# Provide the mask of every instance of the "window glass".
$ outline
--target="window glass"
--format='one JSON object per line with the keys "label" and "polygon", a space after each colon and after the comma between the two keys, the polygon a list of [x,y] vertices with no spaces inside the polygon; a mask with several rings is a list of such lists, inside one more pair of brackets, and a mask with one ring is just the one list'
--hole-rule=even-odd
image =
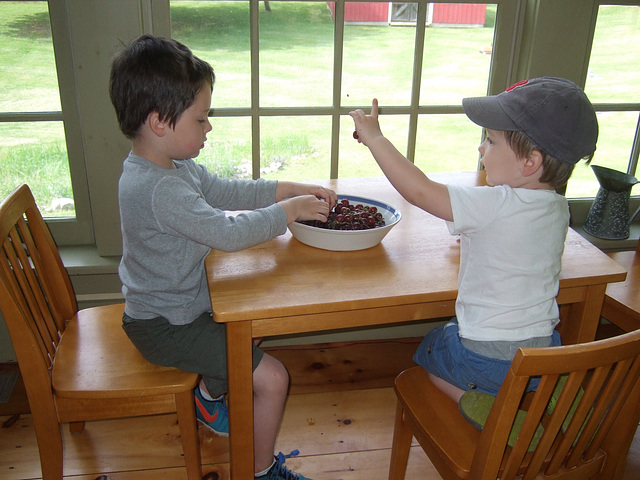
{"label": "window glass", "polygon": [[[634,136],[638,126],[639,114],[637,110],[619,111],[597,104],[612,104],[623,107],[627,104],[640,103],[640,49],[631,46],[640,44],[640,8],[636,6],[604,5],[599,7],[585,88],[585,92],[598,109],[599,135],[596,152],[592,164],[603,166],[627,173],[637,175],[637,171],[629,170]],[[567,197],[594,197],[599,189],[599,184],[592,170],[583,163],[577,164],[567,189]]]}
{"label": "window glass", "polygon": [[422,69],[420,103],[424,105],[437,104],[460,105],[463,97],[482,96],[487,94],[495,24],[496,5],[476,4],[429,4],[428,19],[430,28],[426,28]]}
{"label": "window glass", "polygon": [[[247,179],[251,178],[252,169],[251,164],[252,147],[251,136],[251,125],[250,118],[246,117],[218,118],[211,116],[210,121],[212,129],[207,135],[207,140],[196,161],[206,166],[209,171],[222,177]],[[216,91],[214,88],[214,102]]]}
{"label": "window glass", "polygon": [[479,156],[478,147],[481,142],[482,129],[471,121],[463,114],[455,114],[453,115],[421,115],[418,122],[416,148],[414,163],[426,172],[442,172],[473,171],[478,169]]}
{"label": "window glass", "polygon": [[214,107],[249,107],[251,103],[251,67],[249,5],[249,1],[171,1],[171,23],[172,37],[188,46],[196,55],[211,64],[216,74],[216,81],[214,89]]}
{"label": "window glass", "polygon": [[[28,183],[44,217],[75,216],[75,211],[66,146],[56,68],[47,1],[2,1],[0,5],[0,64],[2,71],[0,78],[0,197],[4,197],[20,184]],[[60,121],[46,121],[53,119]]]}
{"label": "window glass", "polygon": [[57,111],[61,110],[48,9],[46,2],[36,1],[10,1],[0,3],[0,61],[2,65],[0,96],[0,112]]}
{"label": "window glass", "polygon": [[0,197],[4,198],[21,184],[28,183],[43,217],[62,217],[75,216],[75,209],[71,184],[68,159],[62,122],[0,122]]}
{"label": "window glass", "polygon": [[622,102],[637,103],[640,99],[640,49],[636,47],[640,44],[640,6],[603,5],[599,7],[585,90],[592,102],[601,103]]}
{"label": "window glass", "polygon": [[345,6],[345,17],[342,90],[341,101],[343,105],[352,106],[370,105],[372,97],[378,97],[380,101],[387,105],[409,105],[411,98],[416,28],[415,25],[399,26],[388,25],[390,3],[378,4],[347,2]]}
{"label": "window glass", "polygon": [[[341,136],[340,150],[339,177],[344,178],[371,177],[383,176],[383,174],[367,147],[353,140],[353,120],[347,116],[342,119],[341,125],[343,125]],[[407,155],[407,148],[409,125],[409,115],[390,115],[384,113],[384,106],[381,106],[381,111],[379,119],[382,132],[396,147],[402,154]],[[370,109],[365,109],[368,114]]]}
{"label": "window glass", "polygon": [[330,173],[330,146],[331,118],[326,116],[290,116],[274,117],[269,116],[261,118],[260,125],[261,141],[260,145],[261,171],[260,176],[267,179],[297,180],[301,181],[328,178]]}
{"label": "window glass", "polygon": [[260,53],[259,84],[261,107],[303,106],[332,105],[334,48],[333,43],[334,30],[332,17],[325,2],[298,2],[268,2],[270,10],[262,9],[259,16],[260,21],[259,28],[260,36],[259,49]]}

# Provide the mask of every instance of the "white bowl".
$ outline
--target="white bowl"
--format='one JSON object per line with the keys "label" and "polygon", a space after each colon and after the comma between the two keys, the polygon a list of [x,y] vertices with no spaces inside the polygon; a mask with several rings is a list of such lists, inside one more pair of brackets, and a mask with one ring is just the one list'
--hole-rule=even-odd
{"label": "white bowl", "polygon": [[375,206],[383,216],[386,226],[363,230],[335,230],[315,227],[297,222],[290,223],[289,228],[294,238],[307,245],[322,249],[336,251],[352,251],[365,249],[373,247],[380,243],[387,234],[401,219],[401,213],[393,207],[373,199],[349,195],[338,195],[339,200],[346,199],[353,205],[360,204],[367,206]]}

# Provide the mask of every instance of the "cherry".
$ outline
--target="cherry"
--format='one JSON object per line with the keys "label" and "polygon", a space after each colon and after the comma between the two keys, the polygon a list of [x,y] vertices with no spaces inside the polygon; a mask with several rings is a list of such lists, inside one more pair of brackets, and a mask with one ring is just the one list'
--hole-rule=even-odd
{"label": "cherry", "polygon": [[380,227],[385,225],[384,217],[375,206],[366,206],[360,203],[355,205],[351,205],[348,199],[341,199],[336,205],[333,210],[329,215],[327,222],[313,221],[301,221],[301,223],[320,228],[339,230],[362,230]]}

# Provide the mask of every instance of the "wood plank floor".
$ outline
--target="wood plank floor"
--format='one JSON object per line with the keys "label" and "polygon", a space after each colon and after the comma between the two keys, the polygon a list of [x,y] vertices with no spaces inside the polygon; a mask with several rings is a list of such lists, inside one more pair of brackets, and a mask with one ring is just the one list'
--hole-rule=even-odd
{"label": "wood plank floor", "polygon": [[[386,479],[388,466],[395,408],[395,398],[391,383],[397,373],[410,364],[418,339],[337,344],[277,349],[269,351],[286,365],[292,376],[292,386],[276,448],[286,454],[297,448],[300,454],[286,460],[287,466],[313,479],[327,480],[331,479],[356,480]],[[179,435],[175,414],[149,417],[90,422],[82,434],[72,436],[65,427],[65,480],[176,480],[185,478]],[[0,422],[4,423],[0,436],[0,479],[7,480],[41,479],[36,440],[30,415],[10,416],[17,410],[28,411],[17,384],[15,396],[10,403],[0,405]],[[228,440],[214,435],[202,427],[199,432],[204,473],[217,472],[220,480],[228,480]],[[422,450],[415,446],[410,457],[407,479],[431,480],[440,478]],[[624,480],[640,479],[640,434],[637,434],[628,459]]]}

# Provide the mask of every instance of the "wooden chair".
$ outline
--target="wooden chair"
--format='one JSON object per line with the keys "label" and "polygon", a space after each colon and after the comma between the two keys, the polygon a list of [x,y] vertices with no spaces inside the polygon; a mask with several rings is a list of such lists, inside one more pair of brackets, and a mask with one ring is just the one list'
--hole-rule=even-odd
{"label": "wooden chair", "polygon": [[632,331],[640,328],[640,240],[635,251],[625,251],[610,253],[609,256],[621,265],[627,270],[627,279],[623,282],[608,284],[602,311],[602,316],[609,321],[620,328],[625,331]]}
{"label": "wooden chair", "polygon": [[[458,405],[434,386],[423,367],[414,367],[404,371],[396,379],[395,386],[398,402],[392,449],[389,480],[399,480],[404,478],[413,435],[444,479],[563,479],[580,480],[595,478],[610,480],[620,478],[633,434],[628,435],[628,430],[635,430],[639,422],[640,382],[640,330],[615,337],[590,343],[557,347],[521,349],[517,352],[505,381],[489,412],[483,430],[476,429],[461,415]],[[506,444],[519,409],[528,411],[513,447]],[[568,374],[568,378],[550,415],[551,395],[561,374]],[[530,376],[543,376],[536,393],[524,394]],[[527,450],[540,422],[545,430],[533,452]],[[579,397],[577,408],[571,404]],[[571,420],[564,423],[569,411]]]}
{"label": "wooden chair", "polygon": [[148,363],[137,351],[122,329],[123,304],[78,310],[73,288],[52,237],[38,210],[28,185],[21,185],[0,204],[0,238],[3,242],[0,271],[0,308],[9,331],[27,392],[38,443],[43,480],[63,480],[63,441],[60,424],[69,423],[74,433],[82,432],[84,421],[177,412],[188,480],[202,479],[199,444],[192,390],[198,381],[198,375]]}

